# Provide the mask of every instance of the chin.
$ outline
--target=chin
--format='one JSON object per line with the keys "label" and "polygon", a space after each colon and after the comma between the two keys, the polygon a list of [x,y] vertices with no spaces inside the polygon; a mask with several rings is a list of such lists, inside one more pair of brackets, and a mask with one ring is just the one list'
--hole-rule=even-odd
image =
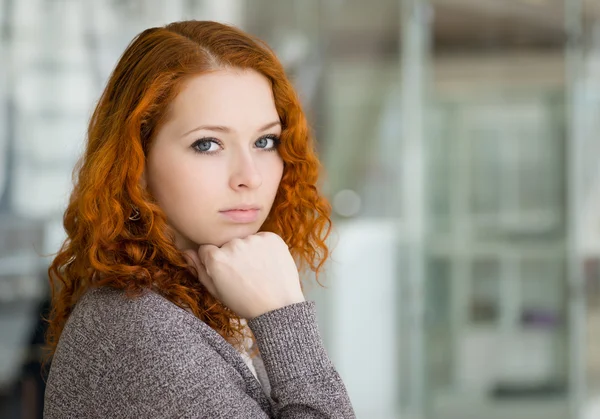
{"label": "chin", "polygon": [[208,244],[212,244],[216,246],[220,247],[232,240],[236,238],[244,238],[257,233],[259,230],[259,226],[253,225],[244,225],[233,228],[224,228],[222,232],[218,236],[209,238]]}

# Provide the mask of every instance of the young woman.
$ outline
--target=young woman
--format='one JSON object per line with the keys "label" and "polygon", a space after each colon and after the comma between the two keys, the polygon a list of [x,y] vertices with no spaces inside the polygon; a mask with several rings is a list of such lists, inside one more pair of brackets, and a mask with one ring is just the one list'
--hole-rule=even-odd
{"label": "young woman", "polygon": [[212,22],[186,21],[144,31],[128,47],[114,71],[92,117],[85,151],[64,221],[68,238],[49,269],[53,307],[49,321],[48,342],[52,359],[45,397],[45,418],[169,418],[350,418],[355,416],[343,384],[326,353],[316,323],[314,304],[304,299],[297,271],[306,267],[318,271],[328,254],[324,241],[330,229],[329,206],[317,191],[318,163],[301,105],[277,58],[266,45],[235,28]]}

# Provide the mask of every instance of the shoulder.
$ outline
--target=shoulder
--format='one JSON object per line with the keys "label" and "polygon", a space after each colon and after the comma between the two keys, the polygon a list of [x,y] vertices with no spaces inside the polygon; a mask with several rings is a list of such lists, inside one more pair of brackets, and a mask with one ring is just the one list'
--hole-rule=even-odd
{"label": "shoulder", "polygon": [[144,412],[141,416],[161,417],[170,402],[177,400],[185,405],[204,402],[197,396],[211,394],[210,388],[227,383],[240,390],[246,387],[236,365],[244,361],[236,359],[235,349],[205,323],[156,293],[148,292],[136,297],[129,297],[122,291],[110,289],[96,289],[86,293],[77,304],[62,334],[51,366],[46,395],[47,411],[72,411],[81,417],[114,417],[119,412]]}
{"label": "shoulder", "polygon": [[142,350],[147,345],[153,350],[169,342],[174,342],[224,344],[224,339],[202,321],[157,293],[148,290],[137,296],[128,296],[124,291],[108,288],[100,288],[88,291],[77,304],[63,332],[65,339],[71,333],[87,335],[95,344],[101,341],[116,352],[133,349]]}
{"label": "shoulder", "polygon": [[91,314],[98,320],[104,323],[113,322],[121,323],[142,322],[149,320],[154,320],[159,318],[176,319],[180,319],[180,321],[189,321],[192,315],[165,298],[154,292],[149,290],[143,291],[141,295],[133,296],[128,296],[124,291],[105,287],[90,290],[86,292],[77,304],[73,313],[75,317],[79,314],[84,316]]}

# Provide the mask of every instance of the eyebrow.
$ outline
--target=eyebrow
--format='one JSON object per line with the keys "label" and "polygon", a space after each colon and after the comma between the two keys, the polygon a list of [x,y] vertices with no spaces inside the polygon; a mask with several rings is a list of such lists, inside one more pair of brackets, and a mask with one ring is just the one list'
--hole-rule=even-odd
{"label": "eyebrow", "polygon": [[[197,131],[204,130],[221,132],[228,133],[235,131],[231,128],[226,126],[218,125],[201,125],[183,134],[182,137],[186,136],[191,133]],[[265,131],[278,125],[281,126],[281,121],[274,121],[267,124],[260,128],[259,128],[258,132]]]}

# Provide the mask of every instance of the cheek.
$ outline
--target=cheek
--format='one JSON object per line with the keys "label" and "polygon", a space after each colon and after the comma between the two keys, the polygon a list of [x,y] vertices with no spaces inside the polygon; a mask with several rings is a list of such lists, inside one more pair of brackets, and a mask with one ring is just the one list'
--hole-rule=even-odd
{"label": "cheek", "polygon": [[270,165],[268,171],[268,177],[270,180],[270,184],[274,185],[276,189],[279,185],[282,178],[284,167],[284,163],[282,158],[278,155]]}
{"label": "cheek", "polygon": [[209,161],[198,162],[197,156],[184,154],[177,155],[165,153],[160,155],[160,159],[149,159],[148,166],[149,172],[147,178],[150,191],[164,209],[168,210],[177,207],[197,206],[201,197],[214,196],[218,187],[215,181],[218,177],[214,176],[219,168]]}
{"label": "cheek", "polygon": [[271,201],[274,200],[279,188],[281,182],[283,171],[283,164],[278,165],[273,165],[269,168],[268,172],[263,175],[263,187],[265,196],[268,196]]}

